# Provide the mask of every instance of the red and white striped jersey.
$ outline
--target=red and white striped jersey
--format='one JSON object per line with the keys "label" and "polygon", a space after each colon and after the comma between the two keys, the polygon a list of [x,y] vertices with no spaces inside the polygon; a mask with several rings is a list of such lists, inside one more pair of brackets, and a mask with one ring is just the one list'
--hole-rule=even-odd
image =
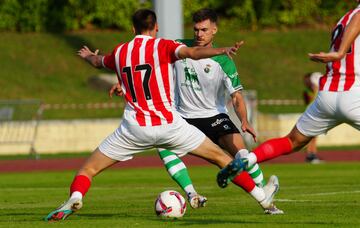
{"label": "red and white striped jersey", "polygon": [[[319,87],[319,91],[347,91],[351,90],[355,88],[360,89],[360,36],[358,36],[351,45],[349,50],[345,57],[338,61],[329,62],[326,67],[326,71],[325,75],[320,78]],[[360,4],[358,7],[348,12],[341,18],[332,32],[332,36],[331,51],[337,51],[339,48],[343,37],[344,31],[346,27],[351,20],[354,15],[360,11]]]}
{"label": "red and white striped jersey", "polygon": [[149,36],[141,35],[137,35],[134,39],[129,42],[118,45],[111,54],[104,56],[102,62],[104,67],[108,68],[116,72],[126,99],[126,105],[124,113],[124,117],[130,124],[144,126],[154,126],[172,123],[174,118],[173,111],[173,69],[172,64],[178,59],[177,54],[183,44],[170,40],[159,38],[156,39]]}

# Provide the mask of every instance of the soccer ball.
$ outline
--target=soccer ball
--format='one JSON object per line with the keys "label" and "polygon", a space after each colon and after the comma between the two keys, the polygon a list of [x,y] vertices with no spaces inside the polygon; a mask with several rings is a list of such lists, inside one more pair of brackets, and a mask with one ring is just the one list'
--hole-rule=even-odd
{"label": "soccer ball", "polygon": [[161,193],[160,193],[155,202],[155,211],[157,215],[158,216],[164,218],[178,218],[182,217],[185,213],[186,209],[186,202],[184,198],[179,192],[173,190],[169,190]]}

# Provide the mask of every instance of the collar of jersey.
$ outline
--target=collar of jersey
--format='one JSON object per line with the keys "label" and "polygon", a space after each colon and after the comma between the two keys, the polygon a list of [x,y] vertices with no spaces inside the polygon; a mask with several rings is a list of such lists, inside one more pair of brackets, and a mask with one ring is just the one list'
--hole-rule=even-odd
{"label": "collar of jersey", "polygon": [[153,37],[146,35],[136,35],[135,38],[142,38],[149,39],[153,39]]}

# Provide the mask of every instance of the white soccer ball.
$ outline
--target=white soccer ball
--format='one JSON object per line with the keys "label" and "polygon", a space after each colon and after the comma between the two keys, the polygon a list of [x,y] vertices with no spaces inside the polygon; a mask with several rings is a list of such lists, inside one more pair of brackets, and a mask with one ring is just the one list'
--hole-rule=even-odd
{"label": "white soccer ball", "polygon": [[179,192],[173,190],[169,190],[161,193],[160,193],[155,202],[155,211],[158,216],[164,218],[182,218],[186,211],[186,202],[184,198]]}

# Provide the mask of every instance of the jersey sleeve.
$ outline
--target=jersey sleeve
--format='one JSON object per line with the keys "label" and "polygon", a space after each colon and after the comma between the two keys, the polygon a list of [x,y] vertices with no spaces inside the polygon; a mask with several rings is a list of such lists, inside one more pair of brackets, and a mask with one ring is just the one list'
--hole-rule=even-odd
{"label": "jersey sleeve", "polygon": [[171,63],[173,63],[178,60],[179,60],[178,54],[179,50],[183,47],[186,47],[186,45],[177,41],[169,40],[165,40],[169,56]]}
{"label": "jersey sleeve", "polygon": [[113,53],[106,54],[108,55],[103,56],[102,60],[102,64],[104,68],[106,68],[110,70],[116,71],[115,56],[115,54],[117,50],[121,45],[120,43],[112,52]]}
{"label": "jersey sleeve", "polygon": [[102,61],[102,63],[103,67],[111,70],[115,71],[115,57],[112,52],[111,54],[110,54],[103,56]]}
{"label": "jersey sleeve", "polygon": [[194,45],[194,41],[195,43],[194,39],[176,39],[176,42],[179,42],[186,45],[188,47],[193,47]]}
{"label": "jersey sleeve", "polygon": [[225,83],[225,85],[229,93],[230,94],[243,89],[238,72],[237,71],[234,61],[229,58],[229,57],[222,55],[223,56],[219,56],[217,60],[221,67],[223,74],[223,79]]}

